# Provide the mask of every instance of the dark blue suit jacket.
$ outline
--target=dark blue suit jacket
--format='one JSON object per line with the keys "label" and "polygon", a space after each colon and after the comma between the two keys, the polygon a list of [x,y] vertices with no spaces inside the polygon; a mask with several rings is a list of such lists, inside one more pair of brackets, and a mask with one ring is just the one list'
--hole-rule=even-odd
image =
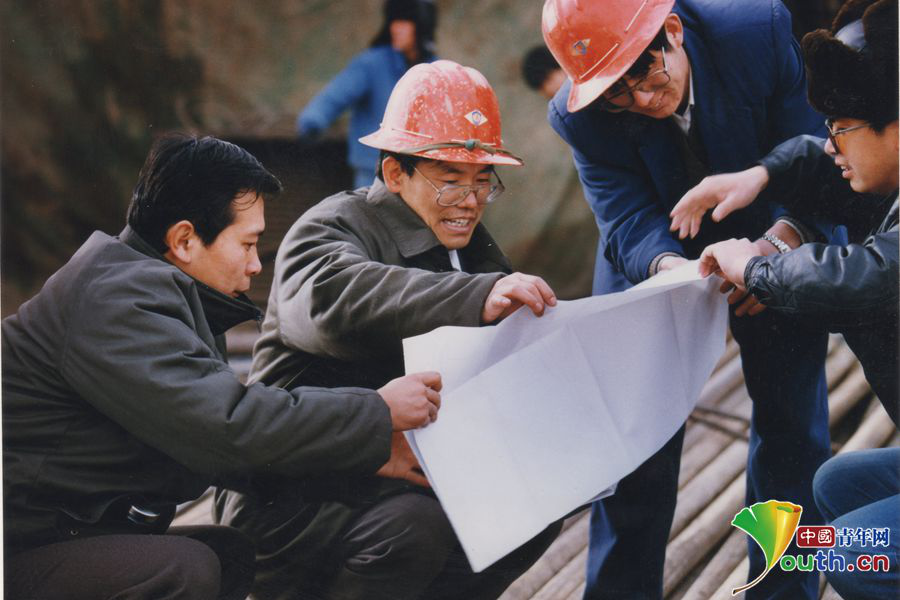
{"label": "dark blue suit jacket", "polygon": [[[630,113],[613,114],[589,107],[571,114],[566,109],[568,82],[549,104],[548,117],[550,124],[572,148],[575,164],[601,233],[594,276],[594,294],[621,290],[646,278],[651,261],[662,252],[674,252],[695,259],[706,244],[732,237],[759,237],[768,227],[780,210],[773,202],[761,200],[716,225],[706,220],[697,239],[681,242],[669,232],[668,213],[690,186],[678,148],[677,133],[669,119],[660,120]],[[779,143],[802,133],[824,134],[823,118],[807,104],[804,71],[798,44],[792,37],[790,15],[780,0],[677,0],[675,10],[685,25],[684,43],[691,66],[695,103],[692,112],[713,173],[741,170],[751,165]]]}

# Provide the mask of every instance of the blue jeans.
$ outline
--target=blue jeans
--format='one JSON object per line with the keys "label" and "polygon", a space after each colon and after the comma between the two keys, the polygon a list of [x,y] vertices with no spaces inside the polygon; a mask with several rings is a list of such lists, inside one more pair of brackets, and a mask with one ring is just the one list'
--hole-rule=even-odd
{"label": "blue jeans", "polygon": [[854,563],[861,554],[883,554],[889,557],[891,568],[887,571],[838,571],[826,573],[827,580],[845,600],[868,599],[886,599],[897,600],[900,596],[900,448],[882,448],[848,453],[828,460],[816,473],[814,484],[815,500],[824,517],[839,531],[843,528],[890,528],[890,542],[888,548],[856,545],[848,547],[835,546],[834,552],[844,556],[847,564]]}
{"label": "blue jeans", "polygon": [[[755,317],[731,317],[731,330],[740,347],[746,385],[753,404],[747,473],[747,505],[772,499],[791,501],[804,507],[802,523],[815,524],[823,522],[813,499],[812,482],[816,469],[830,457],[826,381],[823,373],[828,334],[805,327],[801,322],[768,310]],[[683,429],[655,455],[619,483],[617,494],[593,505],[584,600],[611,599],[661,599],[666,544],[675,508]],[[746,599],[817,599],[817,574],[772,570],[759,584],[746,592]],[[765,558],[757,545],[748,537],[751,579],[764,570]]]}

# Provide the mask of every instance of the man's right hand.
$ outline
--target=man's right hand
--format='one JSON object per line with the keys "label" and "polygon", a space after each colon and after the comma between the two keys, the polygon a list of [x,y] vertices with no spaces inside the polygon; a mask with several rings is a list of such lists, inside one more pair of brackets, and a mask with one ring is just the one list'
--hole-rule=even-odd
{"label": "man's right hand", "polygon": [[376,475],[388,478],[403,479],[420,486],[431,487],[403,434],[395,431],[392,435],[390,459],[376,473]]}
{"label": "man's right hand", "polygon": [[382,397],[390,409],[393,430],[397,432],[421,427],[435,421],[441,401],[439,392],[442,386],[440,373],[430,371],[412,374],[397,378],[389,382],[377,391]]}
{"label": "man's right hand", "polygon": [[519,308],[523,305],[528,306],[536,316],[541,316],[544,312],[546,306],[555,306],[557,302],[556,296],[548,284],[540,277],[519,273],[514,273],[500,279],[496,282],[485,300],[481,317],[482,323],[486,324],[501,320]]}

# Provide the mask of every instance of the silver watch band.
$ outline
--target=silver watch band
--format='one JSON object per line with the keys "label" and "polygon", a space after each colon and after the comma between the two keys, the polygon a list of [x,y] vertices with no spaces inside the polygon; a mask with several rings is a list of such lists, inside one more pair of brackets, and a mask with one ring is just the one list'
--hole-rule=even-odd
{"label": "silver watch band", "polygon": [[785,254],[791,251],[791,247],[780,238],[771,234],[767,233],[762,236],[762,238],[772,244],[777,249],[780,254]]}

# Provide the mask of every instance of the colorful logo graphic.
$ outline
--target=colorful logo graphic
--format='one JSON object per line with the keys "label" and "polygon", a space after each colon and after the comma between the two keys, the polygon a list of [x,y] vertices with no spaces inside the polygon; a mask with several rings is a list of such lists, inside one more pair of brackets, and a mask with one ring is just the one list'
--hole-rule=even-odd
{"label": "colorful logo graphic", "polygon": [[796,542],[797,548],[831,548],[835,546],[835,538],[836,534],[834,526],[801,526],[797,528]]}
{"label": "colorful logo graphic", "polygon": [[572,49],[572,55],[574,56],[585,55],[591,43],[591,39],[585,39],[577,41],[573,44]]}
{"label": "colorful logo graphic", "polygon": [[[793,503],[774,500],[769,500],[743,509],[735,515],[732,524],[746,533],[761,547],[766,559],[766,569],[750,583],[732,590],[733,596],[758,584],[777,564],[782,571],[787,572],[886,572],[890,571],[890,557],[886,554],[875,554],[877,548],[890,548],[890,527],[867,528],[799,525],[802,507]],[[849,557],[840,549],[851,547],[872,548],[870,553],[860,553]],[[804,549],[798,554],[784,554],[795,537],[797,549]],[[817,549],[814,554],[810,549]]]}
{"label": "colorful logo graphic", "polygon": [[486,123],[488,119],[483,113],[476,109],[465,115],[465,118],[471,123],[477,127],[484,123]]}
{"label": "colorful logo graphic", "polygon": [[766,568],[755,580],[731,591],[733,596],[758,584],[779,561],[791,542],[798,527],[802,510],[801,506],[788,502],[770,500],[765,502],[757,503],[738,512],[733,519],[731,524],[747,533],[760,547],[766,558]]}

